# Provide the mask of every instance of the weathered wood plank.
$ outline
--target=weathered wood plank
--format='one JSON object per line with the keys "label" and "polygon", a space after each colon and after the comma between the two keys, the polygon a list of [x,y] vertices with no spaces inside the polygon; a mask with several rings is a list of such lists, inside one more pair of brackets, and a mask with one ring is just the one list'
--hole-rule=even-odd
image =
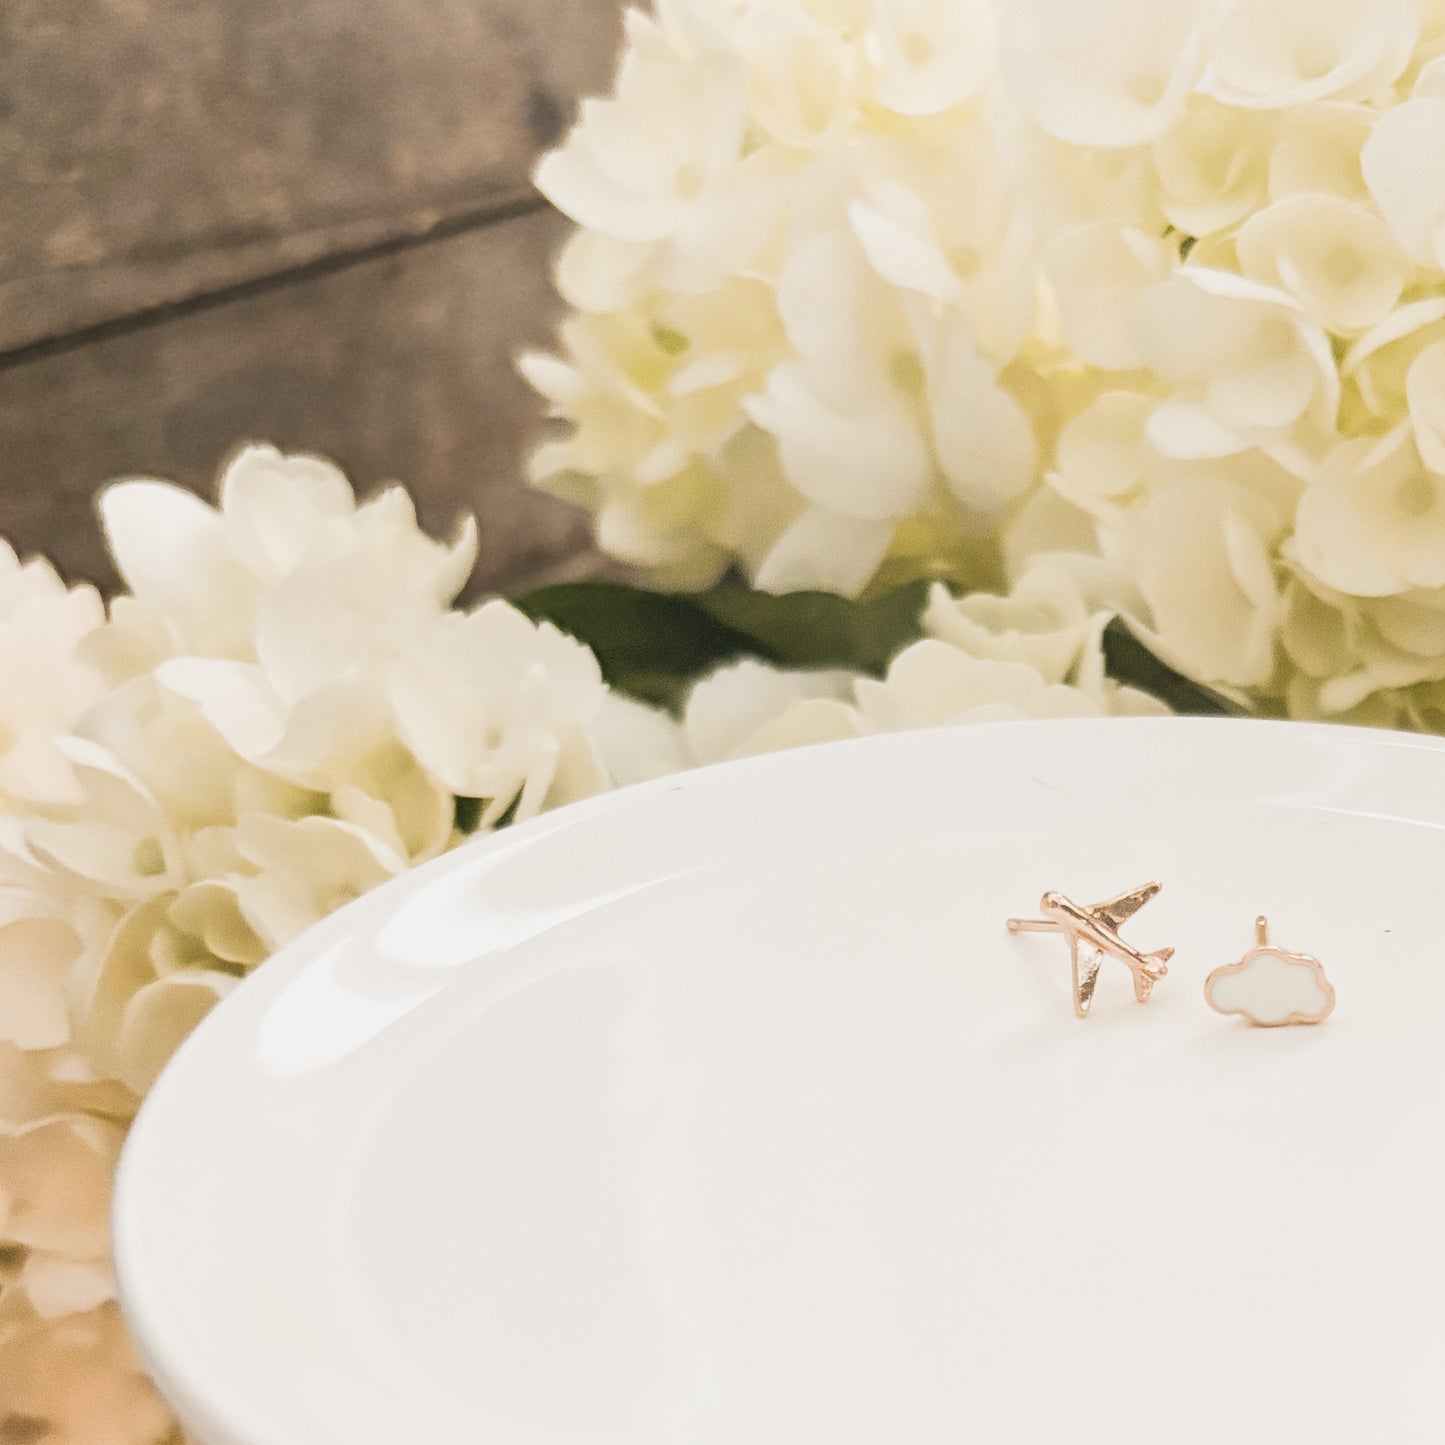
{"label": "weathered wood plank", "polygon": [[559,306],[548,280],[548,260],[565,230],[557,215],[544,210],[188,315],[0,371],[0,531],[22,551],[46,552],[68,576],[112,582],[91,508],[95,488],[120,473],[168,476],[210,494],[217,465],[237,443],[253,438],[331,455],[346,467],[360,491],[397,478],[411,486],[424,522],[434,531],[448,531],[460,511],[476,512],[482,536],[477,586],[502,586],[545,573],[586,568],[591,557],[586,521],[571,509],[524,486],[521,460],[539,425],[539,405],[512,368],[517,350],[546,340]]}
{"label": "weathered wood plank", "polygon": [[445,217],[476,213],[526,194],[533,159],[569,119],[576,95],[605,85],[618,43],[620,0],[2,0],[0,24],[0,352],[217,290],[401,235],[423,234]]}

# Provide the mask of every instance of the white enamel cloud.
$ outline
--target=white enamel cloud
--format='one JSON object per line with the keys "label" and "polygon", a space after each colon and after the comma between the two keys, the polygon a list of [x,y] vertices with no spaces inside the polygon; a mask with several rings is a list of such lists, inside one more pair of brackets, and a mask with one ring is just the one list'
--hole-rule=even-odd
{"label": "white enamel cloud", "polygon": [[1312,1024],[1322,1022],[1334,1009],[1335,993],[1319,962],[1312,957],[1267,946],[1254,949],[1239,962],[1213,971],[1205,982],[1205,996],[1211,1007],[1224,1014],[1237,1014],[1258,1025],[1269,1027],[1291,1024]]}

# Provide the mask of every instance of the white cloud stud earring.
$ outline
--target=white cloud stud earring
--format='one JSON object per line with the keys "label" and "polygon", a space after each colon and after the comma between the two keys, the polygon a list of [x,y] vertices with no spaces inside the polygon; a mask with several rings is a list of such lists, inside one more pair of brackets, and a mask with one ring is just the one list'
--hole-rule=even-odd
{"label": "white cloud stud earring", "polygon": [[1335,1009],[1336,995],[1319,960],[1307,954],[1289,952],[1269,944],[1267,919],[1263,915],[1256,919],[1257,945],[1239,961],[1216,969],[1207,978],[1204,987],[1206,1002],[1219,1013],[1239,1016],[1260,1027],[1319,1024]]}

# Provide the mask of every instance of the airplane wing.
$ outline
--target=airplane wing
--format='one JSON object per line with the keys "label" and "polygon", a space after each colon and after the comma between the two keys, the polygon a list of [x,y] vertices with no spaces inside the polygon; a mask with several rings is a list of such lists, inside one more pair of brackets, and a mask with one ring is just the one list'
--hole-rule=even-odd
{"label": "airplane wing", "polygon": [[1087,1016],[1092,1003],[1098,974],[1105,957],[1104,951],[1076,934],[1069,935],[1074,988],[1074,1008],[1079,1017]]}
{"label": "airplane wing", "polygon": [[1154,882],[1095,906],[1089,911],[1106,920],[1109,926],[1116,930],[1161,890],[1162,885]]}

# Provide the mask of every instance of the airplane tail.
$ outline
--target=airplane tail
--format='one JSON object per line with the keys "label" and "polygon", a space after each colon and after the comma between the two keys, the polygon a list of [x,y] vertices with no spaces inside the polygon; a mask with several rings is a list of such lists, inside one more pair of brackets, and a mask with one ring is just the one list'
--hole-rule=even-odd
{"label": "airplane tail", "polygon": [[1135,974],[1136,996],[1139,1002],[1147,1002],[1152,992],[1154,984],[1167,975],[1167,965],[1174,955],[1175,951],[1171,946],[1143,955],[1144,969]]}

